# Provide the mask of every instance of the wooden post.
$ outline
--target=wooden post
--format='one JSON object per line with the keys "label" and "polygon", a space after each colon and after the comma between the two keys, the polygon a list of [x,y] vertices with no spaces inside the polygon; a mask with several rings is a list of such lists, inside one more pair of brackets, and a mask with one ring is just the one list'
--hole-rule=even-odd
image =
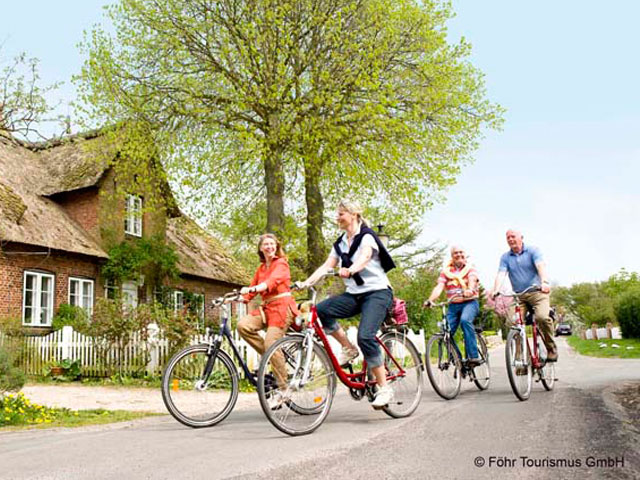
{"label": "wooden post", "polygon": [[597,340],[598,339],[597,330],[597,325],[596,323],[592,323],[591,330],[592,334],[592,338],[593,340]]}
{"label": "wooden post", "polygon": [[612,328],[613,326],[611,322],[607,322],[606,325],[606,338],[611,339],[613,338],[612,333]]}

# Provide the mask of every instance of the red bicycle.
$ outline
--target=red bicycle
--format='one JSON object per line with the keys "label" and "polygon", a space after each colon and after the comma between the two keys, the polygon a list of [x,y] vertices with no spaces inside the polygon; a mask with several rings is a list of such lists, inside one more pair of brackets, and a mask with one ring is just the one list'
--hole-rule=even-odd
{"label": "red bicycle", "polygon": [[[519,400],[524,401],[529,398],[532,386],[532,381],[534,374],[538,377],[536,382],[540,381],[545,389],[549,391],[553,389],[555,381],[555,363],[546,363],[547,352],[533,314],[527,315],[524,319],[520,305],[520,296],[526,293],[540,291],[540,287],[534,285],[521,292],[510,294],[498,294],[516,299],[514,322],[507,336],[505,353],[508,376],[513,392]],[[530,345],[526,329],[526,325],[531,325],[532,341]]]}
{"label": "red bicycle", "polygon": [[[376,382],[368,372],[366,361],[362,361],[359,370],[354,372],[352,365],[341,367],[317,316],[316,304],[317,292],[313,287],[308,287],[312,294],[312,299],[301,306],[303,313],[301,320],[304,328],[302,333],[289,335],[275,342],[263,355],[258,373],[258,391],[261,406],[268,419],[279,431],[294,436],[311,433],[321,425],[328,415],[336,390],[336,377],[347,387],[353,399],[360,400],[366,397],[370,402],[374,400],[377,387]],[[383,334],[376,338],[382,349],[387,380],[394,390],[394,399],[382,410],[391,417],[399,418],[411,415],[420,403],[423,381],[421,360],[417,349],[407,336],[407,329],[386,321],[381,329]],[[271,377],[276,377],[276,389],[265,380]],[[331,271],[320,277],[336,276],[337,272]]]}

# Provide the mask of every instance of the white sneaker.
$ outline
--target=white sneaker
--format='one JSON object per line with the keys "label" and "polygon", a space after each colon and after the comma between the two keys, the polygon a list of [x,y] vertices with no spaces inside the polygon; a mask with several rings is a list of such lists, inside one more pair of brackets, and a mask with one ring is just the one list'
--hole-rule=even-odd
{"label": "white sneaker", "polygon": [[338,363],[342,366],[347,364],[359,356],[358,348],[351,348],[343,347],[338,357]]}
{"label": "white sneaker", "polygon": [[385,386],[380,388],[377,392],[374,400],[372,403],[373,409],[380,409],[384,407],[389,404],[389,403],[393,398],[394,393],[392,388],[389,384]]}
{"label": "white sneaker", "polygon": [[281,408],[288,400],[289,402],[289,397],[278,390],[274,390],[271,394],[267,400],[268,405],[271,410],[277,410]]}

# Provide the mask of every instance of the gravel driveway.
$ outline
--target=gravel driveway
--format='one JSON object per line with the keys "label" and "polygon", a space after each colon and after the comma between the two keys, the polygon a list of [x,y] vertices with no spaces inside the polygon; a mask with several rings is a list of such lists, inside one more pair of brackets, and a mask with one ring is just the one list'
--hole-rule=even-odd
{"label": "gravel driveway", "polygon": [[[89,409],[97,409],[143,411],[162,413],[167,413],[160,390],[149,388],[135,388],[75,385],[70,384],[48,385],[31,384],[26,386],[20,391],[33,402],[51,407],[66,407],[74,410]],[[241,410],[259,408],[259,401],[256,393],[240,393],[234,410]]]}

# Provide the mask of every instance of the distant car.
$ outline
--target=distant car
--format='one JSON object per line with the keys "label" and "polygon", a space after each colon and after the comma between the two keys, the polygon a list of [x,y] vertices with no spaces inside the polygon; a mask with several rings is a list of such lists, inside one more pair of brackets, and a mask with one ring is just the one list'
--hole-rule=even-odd
{"label": "distant car", "polygon": [[572,333],[572,329],[571,324],[565,323],[561,323],[556,326],[555,334],[556,336],[563,335],[571,335]]}

